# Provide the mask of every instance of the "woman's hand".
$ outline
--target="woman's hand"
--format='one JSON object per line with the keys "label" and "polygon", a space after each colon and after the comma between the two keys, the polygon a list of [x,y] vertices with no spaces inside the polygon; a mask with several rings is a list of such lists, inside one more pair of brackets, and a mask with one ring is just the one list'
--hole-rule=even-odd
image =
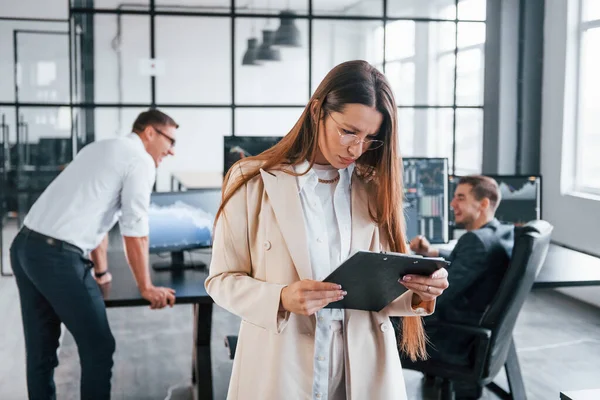
{"label": "woman's hand", "polygon": [[407,288],[411,290],[423,301],[431,301],[436,299],[449,285],[447,277],[448,277],[448,272],[444,267],[435,272],[430,276],[410,275],[406,275],[398,281]]}
{"label": "woman's hand", "polygon": [[310,316],[318,311],[330,303],[343,299],[347,292],[341,290],[341,285],[311,280],[302,280],[285,287],[281,292],[281,307],[285,310],[297,314]]}

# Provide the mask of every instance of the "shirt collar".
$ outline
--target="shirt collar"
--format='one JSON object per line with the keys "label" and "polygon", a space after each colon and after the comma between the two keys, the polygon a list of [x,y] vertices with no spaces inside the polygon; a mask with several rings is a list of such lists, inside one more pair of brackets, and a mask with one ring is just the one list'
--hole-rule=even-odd
{"label": "shirt collar", "polygon": [[497,229],[500,224],[500,222],[495,218],[493,218],[493,219],[481,227],[490,227],[494,229]]}
{"label": "shirt collar", "polygon": [[145,150],[145,147],[142,140],[138,134],[134,132],[133,132],[125,136],[129,139],[132,140],[137,143]]}
{"label": "shirt collar", "polygon": [[[294,172],[300,174],[304,174],[297,177],[298,187],[298,192],[301,193],[308,183],[314,188],[318,181],[318,178],[312,167],[309,171],[310,164],[306,159],[304,161],[298,164],[294,165]],[[351,178],[355,168],[355,163],[353,163],[346,168],[339,170],[340,176],[340,182],[347,184],[349,187],[351,183]]]}

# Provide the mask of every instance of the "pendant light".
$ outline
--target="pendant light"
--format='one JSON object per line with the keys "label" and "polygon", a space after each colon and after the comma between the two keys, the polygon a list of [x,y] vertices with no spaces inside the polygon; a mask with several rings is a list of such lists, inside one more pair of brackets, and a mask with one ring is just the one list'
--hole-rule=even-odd
{"label": "pendant light", "polygon": [[247,41],[247,48],[243,56],[242,65],[251,66],[259,66],[262,64],[257,60],[258,46],[258,40],[256,37],[255,21],[253,18],[251,24],[251,33],[250,37]]}
{"label": "pendant light", "polygon": [[[257,60],[266,61],[281,61],[281,54],[278,48],[273,47],[275,36],[275,31],[269,29],[270,18],[266,18],[265,29],[262,31],[263,35],[263,40],[258,49],[257,56]],[[267,1],[267,10],[270,10],[269,5],[270,1]]]}
{"label": "pendant light", "polygon": [[261,32],[263,32],[263,41],[259,47],[257,53],[256,60],[267,61],[281,61],[281,54],[279,49],[273,47],[273,43],[275,36],[275,32],[271,30],[265,29]]}
{"label": "pendant light", "polygon": [[280,25],[275,35],[274,44],[279,46],[288,47],[302,47],[300,32],[294,23],[295,17],[295,13],[289,9],[289,0],[287,9],[280,12]]}
{"label": "pendant light", "polygon": [[262,65],[257,61],[258,45],[258,39],[253,37],[252,37],[247,40],[248,46],[247,44],[247,49],[243,56],[242,65],[251,65],[255,66]]}

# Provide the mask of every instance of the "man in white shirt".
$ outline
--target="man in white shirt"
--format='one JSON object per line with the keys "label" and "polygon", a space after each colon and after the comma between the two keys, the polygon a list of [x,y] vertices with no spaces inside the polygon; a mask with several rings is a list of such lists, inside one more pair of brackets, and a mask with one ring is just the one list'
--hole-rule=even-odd
{"label": "man in white shirt", "polygon": [[148,265],[148,210],[157,167],[165,156],[174,155],[175,133],[178,126],[172,118],[157,110],[149,110],[140,114],[134,123],[131,134],[125,137],[95,142],[83,148],[72,162],[48,187],[32,207],[24,221],[24,225],[11,246],[11,262],[20,295],[27,359],[27,378],[29,399],[56,399],[53,370],[58,365],[57,352],[62,322],[69,329],[77,343],[82,370],[81,377],[81,399],[109,399],[115,342],[108,323],[102,294],[90,271],[94,265],[98,276],[106,270],[106,235],[118,220],[124,240],[126,255],[141,294],[156,309],[174,305],[175,298],[173,289],[152,286]]}

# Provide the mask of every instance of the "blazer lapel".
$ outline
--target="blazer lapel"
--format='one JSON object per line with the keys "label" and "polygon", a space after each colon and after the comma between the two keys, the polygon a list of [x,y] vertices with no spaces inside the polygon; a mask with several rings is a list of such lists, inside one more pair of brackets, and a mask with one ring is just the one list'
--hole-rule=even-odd
{"label": "blazer lapel", "polygon": [[351,191],[352,211],[352,228],[351,249],[351,253],[356,250],[360,250],[369,249],[372,241],[374,232],[376,225],[370,217],[368,206],[368,192],[361,180],[353,173]]}
{"label": "blazer lapel", "polygon": [[261,169],[260,171],[264,184],[265,189],[274,212],[280,229],[295,266],[300,279],[313,279],[312,268],[310,262],[304,217],[296,181],[296,177],[283,171],[279,171],[267,172]]}

